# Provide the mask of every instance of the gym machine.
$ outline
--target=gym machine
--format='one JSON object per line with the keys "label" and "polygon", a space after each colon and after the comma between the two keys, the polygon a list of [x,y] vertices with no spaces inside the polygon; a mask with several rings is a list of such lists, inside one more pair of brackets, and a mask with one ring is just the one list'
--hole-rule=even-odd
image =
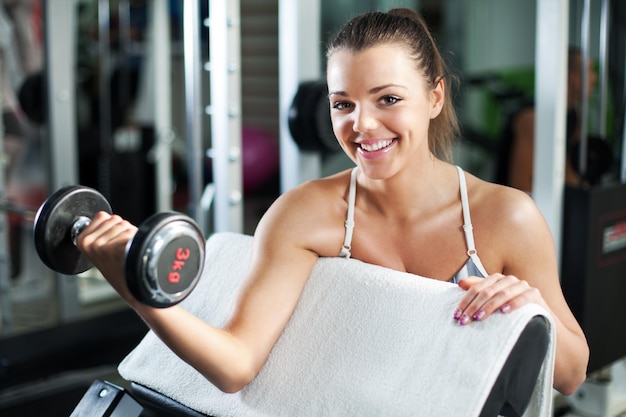
{"label": "gym machine", "polygon": [[[589,415],[599,417],[614,416],[626,412],[626,336],[614,326],[626,320],[626,315],[623,306],[623,295],[626,291],[626,199],[625,159],[623,154],[615,183],[588,186],[578,187],[566,186],[563,195],[561,261],[561,271],[563,292],[586,336],[590,347],[590,360],[588,368],[588,377],[578,391],[567,399],[573,410],[568,416]],[[600,101],[597,132],[601,138],[607,138],[606,113],[609,56],[608,47],[611,25],[609,11],[612,6],[610,0],[603,0],[600,5],[599,64]],[[587,91],[582,88],[581,137],[578,149],[578,171],[582,178],[594,178],[594,168],[589,162],[596,162],[599,157],[591,145],[587,126],[589,110]],[[591,1],[583,0],[580,30],[582,58],[582,85],[587,85],[591,18]],[[622,154],[626,145],[625,125],[615,130],[622,133]],[[621,109],[617,107],[622,116],[614,119],[623,121],[624,105],[622,101]]]}
{"label": "gym machine", "polygon": [[320,80],[321,64],[319,56],[320,34],[320,18],[321,8],[319,0],[308,1],[304,0],[279,0],[279,70],[280,78],[279,82],[280,149],[280,174],[281,192],[285,192],[308,180],[321,177],[321,153],[299,148],[292,135],[289,124],[289,120],[294,118],[292,111],[293,102],[300,88],[300,84]]}
{"label": "gym machine", "polygon": [[[238,231],[241,226],[241,198],[236,198],[241,187],[237,173],[241,168],[237,142],[230,139],[239,133],[240,114],[238,99],[228,106],[210,106],[194,101],[186,104],[195,106],[186,113],[196,114],[198,121],[210,113],[212,127],[214,168],[226,166],[230,173],[216,173],[214,177],[230,181],[226,189],[217,183],[195,193],[189,209],[198,219],[165,216],[159,213],[151,225],[141,224],[146,233],[143,247],[136,246],[133,255],[130,251],[126,268],[134,267],[134,275],[153,280],[152,284],[137,281],[137,292],[143,291],[147,303],[163,306],[178,302],[191,290],[204,260],[202,252],[203,234],[207,232],[206,217],[210,204],[215,203],[215,228]],[[67,277],[81,270],[77,269],[62,270],[55,277],[59,312],[56,327],[14,336],[12,331],[14,303],[11,292],[10,273],[0,273],[0,302],[2,310],[2,331],[12,336],[1,347],[0,385],[26,383],[31,378],[48,377],[52,372],[72,369],[84,351],[93,352],[88,366],[96,366],[102,361],[116,362],[146,333],[145,324],[131,311],[116,311],[97,317],[90,317],[79,300],[79,289],[84,280]],[[73,53],[67,46],[74,44],[76,25],[76,2],[62,0],[44,9],[48,56],[46,72],[48,105],[49,165],[49,190],[59,190],[78,181],[76,146],[75,83]],[[170,210],[171,199],[169,167],[172,137],[169,62],[171,58],[166,0],[154,0],[148,7],[152,24],[146,37],[146,60],[152,60],[151,73],[145,77],[145,90],[155,94],[143,108],[143,120],[154,122],[154,144],[146,156],[153,157],[158,187],[157,210]],[[183,35],[184,49],[195,48],[198,53],[195,61],[185,61],[185,69],[191,73],[211,72],[211,83],[226,84],[218,78],[226,73],[230,81],[226,95],[234,97],[240,93],[231,86],[239,80],[238,44],[239,28],[238,2],[213,2],[210,19],[202,21],[196,8],[200,2],[186,2],[185,29],[195,20],[197,31],[186,31]],[[187,273],[173,290],[168,279],[164,285],[170,285],[169,290],[159,287],[164,277],[176,279],[170,270],[160,264],[166,257],[162,241],[170,242],[180,236],[179,230],[172,232],[171,225],[182,224],[194,254],[194,266],[185,263]],[[228,52],[228,60],[213,56],[208,64],[199,61],[201,43],[200,23],[218,34],[224,26],[229,34],[228,51],[224,50],[224,36],[211,36],[211,53]],[[189,155],[193,155],[192,167],[207,157],[198,132],[188,128]],[[0,193],[0,206],[14,213],[21,213],[34,220],[37,208],[19,207]],[[46,244],[41,252],[57,271],[57,253]],[[8,246],[0,244],[0,268],[8,268]],[[187,78],[186,91],[200,93],[202,85]],[[230,213],[231,223],[217,219],[217,213],[225,208]],[[137,260],[150,251],[153,265],[141,264]],[[59,197],[66,206],[74,193],[83,194],[83,189]],[[226,121],[228,130],[217,130],[219,117]],[[188,172],[200,184],[203,172]],[[64,234],[62,244],[76,250]],[[99,26],[108,26],[105,13]],[[167,257],[170,267],[178,260]],[[98,5],[103,7],[108,1],[99,1]],[[215,98],[223,104],[223,96]],[[215,199],[210,198],[211,186]],[[53,238],[44,234],[44,240]],[[45,342],[47,337],[55,343]],[[100,305],[93,309],[100,312]],[[5,219],[6,211],[0,213]]]}

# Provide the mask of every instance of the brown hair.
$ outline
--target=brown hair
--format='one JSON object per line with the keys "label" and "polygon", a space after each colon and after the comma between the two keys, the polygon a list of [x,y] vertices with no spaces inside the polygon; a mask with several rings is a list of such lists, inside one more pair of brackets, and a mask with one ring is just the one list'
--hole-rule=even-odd
{"label": "brown hair", "polygon": [[[340,50],[346,49],[355,52],[359,52],[380,44],[401,44],[407,47],[419,71],[423,73],[431,88],[435,87],[439,81],[449,77],[456,79],[454,75],[448,73],[446,65],[424,20],[419,14],[409,9],[402,8],[391,10],[387,13],[379,12],[369,12],[355,17],[344,26],[327,48],[327,57]],[[450,89],[446,84],[444,102],[440,115],[431,121],[429,128],[429,150],[439,158],[450,161],[452,157],[452,144],[454,140],[460,133],[459,124],[452,101]]]}

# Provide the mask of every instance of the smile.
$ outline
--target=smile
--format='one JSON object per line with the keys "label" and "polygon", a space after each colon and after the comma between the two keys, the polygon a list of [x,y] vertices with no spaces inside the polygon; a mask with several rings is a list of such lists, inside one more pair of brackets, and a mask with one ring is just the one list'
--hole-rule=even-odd
{"label": "smile", "polygon": [[389,146],[393,143],[393,140],[384,140],[373,143],[360,143],[359,145],[362,150],[369,152],[374,152],[380,150]]}

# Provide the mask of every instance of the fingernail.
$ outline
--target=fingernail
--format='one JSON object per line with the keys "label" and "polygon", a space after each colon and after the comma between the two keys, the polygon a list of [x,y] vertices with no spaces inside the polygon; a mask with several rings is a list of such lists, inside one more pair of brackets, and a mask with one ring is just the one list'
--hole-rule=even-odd
{"label": "fingernail", "polygon": [[469,321],[469,317],[465,314],[464,314],[460,317],[459,322],[459,324],[462,326],[466,325]]}
{"label": "fingernail", "polygon": [[504,304],[504,305],[500,307],[499,311],[502,313],[507,313],[511,308],[509,304]]}
{"label": "fingernail", "polygon": [[454,311],[453,318],[455,320],[459,320],[461,316],[462,312],[463,311],[459,308],[458,308]]}
{"label": "fingernail", "polygon": [[477,321],[479,321],[484,317],[485,313],[485,311],[481,309],[480,309],[473,315],[473,319]]}

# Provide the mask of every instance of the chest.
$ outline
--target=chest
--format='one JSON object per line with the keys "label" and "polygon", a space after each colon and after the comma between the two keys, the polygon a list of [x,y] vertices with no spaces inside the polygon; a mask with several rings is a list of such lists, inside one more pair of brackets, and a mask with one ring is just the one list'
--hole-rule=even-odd
{"label": "chest", "polygon": [[356,225],[354,230],[352,246],[352,257],[370,263],[376,264],[397,270],[404,271],[426,277],[447,281],[458,272],[468,259],[466,241],[462,226],[463,222],[461,218],[450,219],[445,216],[435,216],[426,221],[403,222],[399,223],[389,222],[363,222],[355,221]]}

